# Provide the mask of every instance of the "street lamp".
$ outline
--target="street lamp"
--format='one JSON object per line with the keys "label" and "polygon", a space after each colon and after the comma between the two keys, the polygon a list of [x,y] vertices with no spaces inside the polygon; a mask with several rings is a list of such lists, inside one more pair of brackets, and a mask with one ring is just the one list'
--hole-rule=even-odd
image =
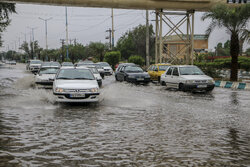
{"label": "street lamp", "polygon": [[48,38],[47,27],[47,21],[51,20],[53,18],[51,17],[47,19],[44,19],[40,17],[39,18],[39,19],[44,21],[45,23],[45,38],[46,46],[46,50],[48,50],[48,43],[47,36]]}

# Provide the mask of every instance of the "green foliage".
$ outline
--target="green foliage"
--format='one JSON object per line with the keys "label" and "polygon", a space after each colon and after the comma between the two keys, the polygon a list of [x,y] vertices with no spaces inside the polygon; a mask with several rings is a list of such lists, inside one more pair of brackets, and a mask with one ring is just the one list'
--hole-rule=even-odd
{"label": "green foliage", "polygon": [[134,63],[138,65],[143,66],[145,62],[143,58],[142,57],[137,55],[132,55],[134,56],[130,56],[128,60],[130,63]]}
{"label": "green foliage", "polygon": [[77,60],[82,59],[86,59],[87,57],[87,55],[85,53],[85,47],[81,44],[78,44],[74,45],[70,45],[69,48],[69,59],[71,60],[63,60],[66,61],[72,61],[72,63],[75,63]]}
{"label": "green foliage", "polygon": [[86,46],[85,53],[87,56],[88,57],[92,57],[96,60],[98,61],[102,61],[104,60],[104,56],[106,52],[108,49],[108,45],[106,44],[104,44],[100,42],[91,42],[90,44]]}
{"label": "green foliage", "polygon": [[[146,26],[144,25],[140,25],[136,27],[131,31],[126,32],[123,36],[118,39],[117,45],[116,49],[120,51],[122,56],[122,60],[128,60],[128,58],[132,55],[142,55],[142,57],[146,57]],[[151,24],[149,27],[149,39],[150,55],[154,56],[154,34],[153,27]]]}
{"label": "green foliage", "polygon": [[10,21],[9,14],[14,13],[16,13],[15,8],[15,4],[11,3],[8,3],[0,2],[0,46],[2,46],[1,34],[6,28],[10,23]]}
{"label": "green foliage", "polygon": [[113,51],[111,52],[106,52],[105,56],[104,57],[104,61],[108,62],[112,67],[114,70],[115,65],[118,64],[121,58],[121,53],[118,51]]}

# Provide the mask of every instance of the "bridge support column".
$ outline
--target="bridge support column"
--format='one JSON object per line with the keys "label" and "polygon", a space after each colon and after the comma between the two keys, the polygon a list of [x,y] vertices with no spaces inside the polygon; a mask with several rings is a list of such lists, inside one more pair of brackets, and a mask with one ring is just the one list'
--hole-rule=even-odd
{"label": "bridge support column", "polygon": [[[194,36],[194,11],[178,12],[167,12],[156,10],[156,28],[155,33],[156,31],[155,46],[155,61],[156,63],[160,62],[161,63],[163,62],[175,64],[193,64]],[[184,31],[183,26],[185,22],[187,26],[185,34]],[[164,30],[167,29],[167,31],[163,37],[163,22],[164,24]],[[175,18],[175,20],[172,19]]]}

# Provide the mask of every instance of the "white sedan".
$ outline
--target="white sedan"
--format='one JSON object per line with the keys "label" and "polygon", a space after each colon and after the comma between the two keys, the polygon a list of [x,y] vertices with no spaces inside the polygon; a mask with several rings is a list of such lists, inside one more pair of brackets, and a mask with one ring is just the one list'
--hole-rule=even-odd
{"label": "white sedan", "polygon": [[58,72],[55,78],[55,80],[53,84],[53,93],[56,97],[56,101],[59,102],[98,102],[99,92],[99,87],[97,81],[94,76],[90,69],[81,67],[79,68],[72,67],[72,68],[67,67],[67,68],[62,67]]}
{"label": "white sedan", "polygon": [[161,84],[167,86],[167,88],[175,88],[184,91],[189,91],[187,90],[194,91],[206,91],[208,92],[213,90],[215,85],[214,80],[210,77],[204,74],[198,67],[190,65],[182,65],[176,66],[178,65],[174,66],[170,66],[166,71],[161,77]]}

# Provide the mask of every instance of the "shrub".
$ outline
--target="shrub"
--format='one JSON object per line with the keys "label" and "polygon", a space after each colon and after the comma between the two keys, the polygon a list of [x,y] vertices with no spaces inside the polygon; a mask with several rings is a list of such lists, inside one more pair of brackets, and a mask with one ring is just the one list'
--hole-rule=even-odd
{"label": "shrub", "polygon": [[134,63],[138,65],[143,66],[145,62],[143,58],[142,57],[137,55],[132,55],[134,56],[130,56],[128,60],[130,63]]}
{"label": "shrub", "polygon": [[121,53],[118,51],[113,51],[111,52],[106,52],[105,56],[104,57],[104,61],[108,62],[112,67],[114,70],[115,65],[118,64],[121,58]]}

